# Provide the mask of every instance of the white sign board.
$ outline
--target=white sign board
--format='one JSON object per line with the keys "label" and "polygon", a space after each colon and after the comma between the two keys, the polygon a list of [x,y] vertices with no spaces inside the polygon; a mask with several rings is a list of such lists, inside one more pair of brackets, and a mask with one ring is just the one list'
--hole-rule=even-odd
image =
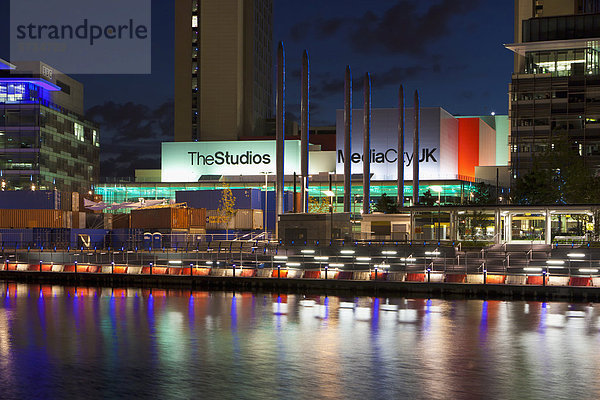
{"label": "white sign board", "polygon": [[[276,172],[276,145],[274,140],[263,140],[259,141],[218,141],[196,142],[168,142],[162,143],[162,182],[196,182],[202,175],[227,175],[231,176],[250,175],[259,175],[266,172],[273,174]],[[300,140],[285,140],[285,174],[290,175],[300,170]]]}
{"label": "white sign board", "polygon": [[[452,116],[441,108],[421,108],[419,163],[419,175],[421,180],[437,180],[456,179],[458,172],[458,121]],[[393,181],[397,180],[397,155],[398,109],[373,109],[371,115],[371,140],[370,169],[373,180],[381,181],[386,180]],[[352,152],[351,157],[352,163],[351,174],[363,174],[363,110],[353,110],[352,127]],[[412,180],[413,158],[412,150],[413,146],[414,116],[412,107],[405,110],[404,158],[403,156],[405,180]],[[344,110],[338,110],[336,117],[336,173],[343,174],[344,152]]]}

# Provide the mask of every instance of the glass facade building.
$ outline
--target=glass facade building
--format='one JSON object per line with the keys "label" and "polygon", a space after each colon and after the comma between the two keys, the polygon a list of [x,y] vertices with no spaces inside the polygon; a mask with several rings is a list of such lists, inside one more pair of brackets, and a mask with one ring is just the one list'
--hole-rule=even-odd
{"label": "glass facade building", "polygon": [[0,172],[3,188],[10,189],[55,189],[63,191],[88,192],[99,180],[99,131],[97,126],[80,115],[56,103],[59,97],[54,94],[63,90],[49,79],[33,75],[28,77],[21,75],[16,76],[16,71],[0,73]]}
{"label": "glass facade building", "polygon": [[[600,41],[600,16],[594,2],[587,5],[573,3],[571,15],[548,15],[553,8],[542,1],[542,8],[534,4],[534,17],[516,21],[520,26],[521,38],[517,37],[517,43],[506,46],[515,53],[515,69],[510,86],[509,116],[510,120],[510,162],[513,180],[532,169],[536,156],[551,148],[554,142],[566,137],[572,148],[576,150],[594,172],[600,172]],[[559,4],[563,8],[571,2],[565,1]],[[593,9],[597,13],[584,13]]]}

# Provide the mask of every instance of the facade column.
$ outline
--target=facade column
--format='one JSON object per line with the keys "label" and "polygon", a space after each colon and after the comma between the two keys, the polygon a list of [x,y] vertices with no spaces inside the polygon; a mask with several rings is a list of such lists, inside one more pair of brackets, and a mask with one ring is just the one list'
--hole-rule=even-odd
{"label": "facade column", "polygon": [[551,234],[551,217],[550,212],[547,208],[545,211],[545,244],[549,245],[552,241]]}
{"label": "facade column", "polygon": [[501,213],[499,208],[498,208],[496,209],[495,210],[495,218],[494,233],[495,241],[494,239],[495,244],[499,244],[502,242],[500,233],[501,231]]}

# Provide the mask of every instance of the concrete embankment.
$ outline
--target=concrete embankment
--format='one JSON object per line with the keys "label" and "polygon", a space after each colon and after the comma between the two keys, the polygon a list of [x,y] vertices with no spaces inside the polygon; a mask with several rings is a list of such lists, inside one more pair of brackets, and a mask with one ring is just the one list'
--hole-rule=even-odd
{"label": "concrete embankment", "polygon": [[517,299],[551,301],[586,301],[595,302],[600,301],[600,287],[552,286],[495,284],[404,282],[338,280],[328,279],[260,278],[205,276],[134,275],[121,274],[45,272],[13,271],[0,271],[0,279],[26,283],[55,284],[74,286],[125,287],[202,289],[239,291],[266,291],[286,293],[301,293],[378,296],[453,297],[491,299]]}

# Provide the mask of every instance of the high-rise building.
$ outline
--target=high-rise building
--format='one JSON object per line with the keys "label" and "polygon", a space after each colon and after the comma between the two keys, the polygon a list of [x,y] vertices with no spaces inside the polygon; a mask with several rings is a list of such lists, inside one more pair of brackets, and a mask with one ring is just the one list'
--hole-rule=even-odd
{"label": "high-rise building", "polygon": [[265,130],[265,120],[271,116],[273,104],[272,83],[272,0],[176,0],[175,8],[175,141],[216,140],[236,140],[244,136],[261,136]]}
{"label": "high-rise building", "polygon": [[63,191],[87,192],[98,182],[99,172],[99,131],[97,125],[82,116],[84,109],[83,97],[84,89],[82,84],[48,65],[40,62],[16,62],[10,63],[0,60],[0,179],[3,189],[55,189]]}
{"label": "high-rise building", "polygon": [[510,161],[513,179],[531,170],[535,156],[545,151],[556,138],[566,136],[569,142],[585,160],[587,165],[597,173],[600,169],[600,0],[515,0],[515,43],[505,46],[515,53],[514,71],[509,89],[510,145]]}

